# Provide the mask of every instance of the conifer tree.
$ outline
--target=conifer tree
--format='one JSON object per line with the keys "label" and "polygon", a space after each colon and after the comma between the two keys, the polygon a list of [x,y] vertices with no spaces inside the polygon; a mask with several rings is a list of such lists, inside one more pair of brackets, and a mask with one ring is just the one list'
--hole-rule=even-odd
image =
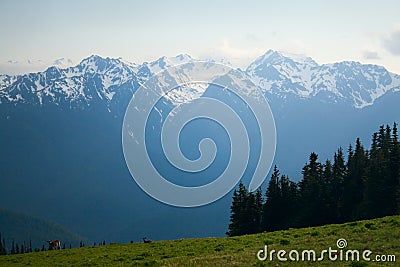
{"label": "conifer tree", "polygon": [[266,191],[266,201],[263,208],[263,216],[262,223],[263,221],[262,229],[268,231],[274,231],[280,229],[281,213],[282,215],[281,204],[281,195],[279,181],[280,172],[275,164],[273,172]]}
{"label": "conifer tree", "polygon": [[256,232],[261,232],[262,230],[262,216],[264,201],[262,192],[261,188],[258,188],[255,195],[255,218],[257,226]]}
{"label": "conifer tree", "polygon": [[347,173],[343,182],[343,198],[341,202],[340,206],[342,221],[350,221],[355,220],[360,218],[359,212],[361,203],[363,199],[364,186],[364,182],[366,175],[366,170],[368,163],[368,153],[364,149],[359,138],[357,138],[354,153],[350,148],[347,164]]}
{"label": "conifer tree", "polygon": [[261,231],[262,210],[263,202],[262,193],[260,189],[255,192],[257,193],[249,192],[244,185],[240,183],[237,190],[236,188],[233,194],[231,208],[231,212],[229,228],[228,232],[226,234],[229,236],[233,236],[247,234],[257,233]]}
{"label": "conifer tree", "polygon": [[[330,160],[326,160],[325,164],[323,165],[322,178],[322,182],[320,186],[321,202],[321,214],[319,214],[320,218],[320,224],[336,221],[337,219],[337,204],[335,194],[336,196],[335,187],[335,178],[332,164]],[[336,153],[335,156],[336,158]]]}
{"label": "conifer tree", "polygon": [[398,124],[394,123],[391,137],[390,138],[390,145],[389,143],[390,148],[389,157],[389,179],[388,184],[389,190],[389,198],[388,202],[390,202],[389,212],[393,214],[397,214],[400,212],[399,208],[399,204],[400,180],[400,146],[398,138],[398,132],[397,125]]}
{"label": "conifer tree", "polygon": [[302,206],[302,210],[299,218],[301,226],[312,226],[321,224],[321,217],[318,215],[322,213],[324,206],[324,199],[322,190],[322,165],[318,161],[318,155],[314,152],[310,154],[309,163],[304,166],[302,171],[303,175],[303,179],[299,182],[300,205]]}
{"label": "conifer tree", "polygon": [[233,236],[242,235],[246,233],[246,213],[247,201],[248,203],[247,191],[244,185],[240,182],[239,188],[234,190],[233,196],[233,200],[231,206],[231,214],[230,219],[229,230],[227,233],[228,236]]}
{"label": "conifer tree", "polygon": [[282,175],[279,182],[281,195],[280,201],[281,209],[280,207],[281,212],[280,229],[286,229],[297,226],[298,222],[297,223],[298,211],[299,211],[298,206],[298,193],[297,184],[293,182],[286,176]]}
{"label": "conifer tree", "polygon": [[392,186],[389,167],[390,147],[390,127],[381,126],[378,133],[374,133],[368,164],[367,175],[365,183],[365,190],[362,205],[362,213],[361,218],[365,219],[382,217],[392,214],[392,209],[393,203],[389,203],[394,200],[389,196],[393,196],[393,190],[395,190]]}
{"label": "conifer tree", "polygon": [[298,200],[298,195],[297,184],[293,182],[285,175],[280,176],[277,166],[274,166],[274,170],[266,192],[266,199],[263,210],[262,229],[268,231],[274,231],[284,229],[295,226],[297,226]]}
{"label": "conifer tree", "polygon": [[249,192],[246,197],[245,210],[245,214],[243,220],[244,220],[244,224],[245,226],[243,230],[245,234],[250,234],[257,233],[259,230],[260,226],[259,221],[260,223],[259,217],[260,213],[258,209],[256,200],[256,196],[253,192]]}
{"label": "conifer tree", "polygon": [[331,223],[338,223],[342,221],[340,211],[340,203],[342,203],[343,193],[343,185],[345,177],[347,173],[347,169],[344,157],[342,148],[339,148],[337,152],[335,153],[334,158],[334,162],[332,168],[332,172],[333,176],[332,183],[328,186],[330,186],[329,194],[330,192],[330,201],[329,205],[330,211],[330,215],[328,221]]}

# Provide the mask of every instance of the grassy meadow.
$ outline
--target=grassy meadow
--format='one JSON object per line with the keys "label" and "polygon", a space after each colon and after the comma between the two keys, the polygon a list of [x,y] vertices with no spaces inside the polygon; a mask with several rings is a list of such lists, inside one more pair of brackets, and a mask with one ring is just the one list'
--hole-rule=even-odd
{"label": "grassy meadow", "polygon": [[[337,225],[330,225],[298,229],[294,229],[235,237],[190,239],[163,241],[158,241],[147,244],[142,243],[122,244],[113,244],[105,246],[76,248],[57,251],[49,251],[24,254],[0,256],[0,266],[353,266],[399,266],[400,260],[400,216],[391,216],[378,219],[354,222]],[[315,250],[318,258],[322,250],[330,248],[337,249],[336,243],[339,238],[347,239],[347,247],[342,251],[360,249],[360,257],[363,250],[369,250],[373,252],[370,257],[371,261],[329,261],[328,256],[322,261],[313,262],[305,261],[294,262],[289,259],[286,263],[278,260],[275,253],[273,261],[259,261],[255,254],[267,244],[269,252],[273,249],[277,251],[283,249],[288,253],[292,250],[302,251],[308,249]],[[397,262],[376,262],[374,257],[378,255],[395,255]]]}

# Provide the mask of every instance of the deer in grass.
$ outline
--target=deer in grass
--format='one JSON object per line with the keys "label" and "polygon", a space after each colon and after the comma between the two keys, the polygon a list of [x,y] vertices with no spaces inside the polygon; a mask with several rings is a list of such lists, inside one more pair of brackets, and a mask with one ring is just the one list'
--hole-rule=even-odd
{"label": "deer in grass", "polygon": [[48,240],[47,242],[49,245],[49,250],[61,250],[61,244],[60,240],[56,240],[52,241]]}
{"label": "deer in grass", "polygon": [[152,240],[147,239],[147,237],[144,237],[142,238],[144,243],[152,243]]}

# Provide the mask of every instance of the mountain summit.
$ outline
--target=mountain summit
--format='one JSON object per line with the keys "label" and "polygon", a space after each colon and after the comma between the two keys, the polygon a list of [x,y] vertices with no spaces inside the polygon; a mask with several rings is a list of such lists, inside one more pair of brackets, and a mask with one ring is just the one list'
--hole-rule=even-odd
{"label": "mountain summit", "polygon": [[328,102],[332,103],[345,102],[357,108],[361,108],[373,104],[375,100],[390,91],[400,91],[400,76],[396,74],[388,72],[384,67],[370,64],[362,64],[358,62],[348,61],[320,65],[310,58],[300,55],[287,55],[281,52],[269,50],[250,64],[246,71],[248,74],[267,94],[276,96],[282,99],[292,96],[300,98],[316,98],[323,102]]}

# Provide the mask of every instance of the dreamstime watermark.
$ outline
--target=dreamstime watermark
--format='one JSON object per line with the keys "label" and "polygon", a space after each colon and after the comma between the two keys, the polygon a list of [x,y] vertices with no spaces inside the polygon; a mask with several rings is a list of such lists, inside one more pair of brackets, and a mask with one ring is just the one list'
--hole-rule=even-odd
{"label": "dreamstime watermark", "polygon": [[375,262],[396,262],[396,256],[393,254],[379,254],[373,255],[373,252],[370,250],[364,250],[362,251],[354,249],[354,250],[344,249],[348,246],[346,239],[342,238],[338,239],[336,244],[337,248],[333,249],[332,247],[325,249],[318,253],[313,249],[297,250],[291,250],[288,252],[282,249],[277,251],[273,249],[269,251],[267,245],[264,246],[264,249],[259,250],[257,254],[257,259],[261,261],[267,261],[265,260],[273,261],[276,259],[283,262],[288,261],[322,261],[326,260],[333,261],[358,261],[362,260],[368,262],[370,261]]}
{"label": "dreamstime watermark", "polygon": [[[134,94],[127,108],[124,119],[122,133],[123,151],[126,163],[133,178],[140,187],[150,196],[166,204],[182,207],[194,207],[208,204],[222,197],[232,190],[242,177],[248,167],[251,153],[251,143],[249,131],[260,133],[257,145],[258,154],[249,187],[250,192],[256,190],[264,181],[271,167],[275,153],[276,139],[276,131],[273,116],[269,106],[262,92],[240,71],[227,66],[210,62],[202,62],[196,61],[168,68],[153,76],[142,85]],[[195,159],[188,159],[182,151],[180,139],[183,129],[196,119],[203,119],[212,121],[222,127],[227,134],[230,144],[230,151],[228,163],[218,177],[208,184],[197,186],[185,186],[171,182],[161,173],[149,154],[149,143],[154,144],[158,140],[149,140],[149,131],[160,129],[159,140],[161,144],[163,156],[173,167],[189,179],[191,175],[205,170],[213,164],[219,152],[215,143],[211,138],[203,138],[198,144],[199,157]],[[256,125],[251,124],[251,128],[243,121],[242,114],[235,109],[235,101],[226,104],[221,98],[203,94],[211,87],[218,89],[216,94],[225,93],[239,99],[251,113]],[[165,114],[167,105],[173,106],[168,114]],[[154,120],[155,111],[157,114],[158,122]],[[156,126],[161,121],[163,126]]]}

